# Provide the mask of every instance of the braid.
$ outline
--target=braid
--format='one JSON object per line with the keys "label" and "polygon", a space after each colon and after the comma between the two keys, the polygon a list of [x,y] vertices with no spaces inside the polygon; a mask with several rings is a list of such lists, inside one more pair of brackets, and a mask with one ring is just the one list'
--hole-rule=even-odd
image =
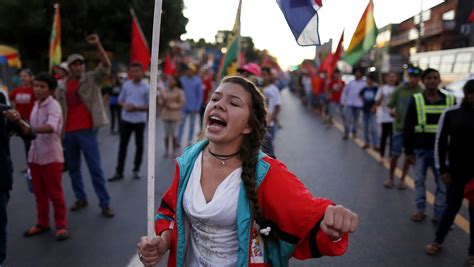
{"label": "braid", "polygon": [[265,223],[258,202],[256,170],[259,152],[263,142],[266,131],[266,113],[264,96],[260,90],[250,81],[244,78],[235,76],[223,78],[222,83],[233,83],[241,85],[246,91],[250,93],[252,100],[252,105],[250,109],[249,125],[252,130],[252,132],[246,136],[242,145],[240,155],[239,155],[242,162],[242,180],[251,208],[254,219],[261,228],[265,227]]}
{"label": "braid", "polygon": [[[245,157],[242,157],[242,179],[246,194],[250,202],[253,215],[257,223],[262,227],[263,219],[261,211],[259,207],[257,195],[256,167],[258,160],[258,154],[260,146],[257,142],[248,142],[255,144],[252,146],[242,146],[241,156],[245,155]],[[250,137],[249,139],[256,139]],[[256,141],[258,140],[251,140]]]}

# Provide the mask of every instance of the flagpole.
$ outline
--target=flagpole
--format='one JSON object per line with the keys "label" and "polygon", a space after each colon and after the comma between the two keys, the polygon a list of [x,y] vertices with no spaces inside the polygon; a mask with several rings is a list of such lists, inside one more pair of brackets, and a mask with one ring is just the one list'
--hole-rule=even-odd
{"label": "flagpole", "polygon": [[239,9],[238,14],[239,18],[238,19],[238,28],[237,35],[238,33],[237,40],[237,68],[240,68],[241,66],[241,56],[240,58],[241,50],[241,12],[242,0],[239,0]]}
{"label": "flagpole", "polygon": [[151,58],[150,81],[149,106],[148,127],[148,151],[147,174],[147,236],[151,238],[155,236],[154,225],[154,220],[155,210],[154,206],[155,198],[155,157],[156,111],[157,78],[158,74],[158,60],[160,36],[162,0],[155,0],[153,25],[152,44]]}

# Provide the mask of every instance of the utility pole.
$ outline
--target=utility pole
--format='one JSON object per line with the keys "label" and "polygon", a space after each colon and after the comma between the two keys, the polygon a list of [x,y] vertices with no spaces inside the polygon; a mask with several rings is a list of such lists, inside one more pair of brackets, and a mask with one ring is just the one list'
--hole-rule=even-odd
{"label": "utility pole", "polygon": [[420,0],[421,3],[420,6],[419,21],[416,27],[418,31],[418,37],[416,41],[416,52],[419,53],[421,52],[422,40],[422,35],[424,34],[424,30],[423,11],[423,0]]}

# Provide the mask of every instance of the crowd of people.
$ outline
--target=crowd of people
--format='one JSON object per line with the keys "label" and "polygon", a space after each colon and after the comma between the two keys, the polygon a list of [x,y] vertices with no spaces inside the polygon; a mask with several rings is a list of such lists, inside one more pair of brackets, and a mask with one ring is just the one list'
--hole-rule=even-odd
{"label": "crowd of people", "polygon": [[[402,171],[397,188],[404,191],[407,187],[405,180],[411,166],[414,170],[415,192],[415,211],[410,220],[418,223],[426,220],[426,180],[429,167],[436,185],[434,208],[431,220],[438,227],[434,241],[428,244],[425,249],[430,256],[440,252],[443,242],[451,227],[465,197],[472,203],[474,186],[474,170],[469,162],[469,156],[474,146],[474,80],[468,81],[464,87],[464,99],[458,104],[454,96],[440,89],[441,81],[440,73],[436,69],[428,68],[424,70],[417,67],[406,68],[406,81],[399,82],[401,74],[393,72],[386,73],[381,80],[374,72],[365,73],[362,68],[356,67],[353,71],[354,79],[345,84],[341,79],[340,73],[337,69],[329,80],[316,70],[303,69],[291,80],[290,89],[300,94],[305,105],[310,110],[314,110],[321,115],[323,122],[330,124],[336,114],[344,126],[342,139],[357,138],[357,132],[362,127],[364,134],[364,142],[363,149],[371,148],[379,153],[379,163],[389,162],[388,178],[382,185],[388,189],[393,188],[399,158],[403,155]],[[471,244],[469,248],[469,264],[474,267],[474,205],[470,203],[469,208]],[[359,118],[361,112],[363,116],[362,123]],[[388,158],[386,153],[389,149]]]}
{"label": "crowd of people", "polygon": [[[191,61],[181,65],[175,74],[160,74],[157,95],[158,117],[162,121],[164,158],[176,158],[179,169],[186,172],[187,186],[177,188],[177,177],[164,197],[157,215],[157,239],[142,239],[139,244],[140,258],[144,263],[156,263],[169,248],[172,253],[171,260],[222,264],[222,252],[235,263],[241,261],[245,255],[252,261],[261,262],[263,247],[268,245],[277,254],[284,252],[275,240],[292,243],[278,226],[289,225],[287,229],[295,238],[315,241],[321,255],[340,255],[347,248],[347,233],[354,231],[357,225],[357,215],[324,199],[306,199],[307,191],[291,173],[280,165],[275,152],[274,141],[278,130],[285,126],[279,120],[282,103],[280,92],[285,83],[278,80],[275,69],[253,63],[244,64],[233,77],[218,81],[210,68]],[[67,210],[61,180],[62,172],[67,170],[76,201],[68,210],[74,213],[90,205],[81,170],[81,153],[85,159],[102,216],[109,218],[115,217],[106,183],[124,180],[128,146],[133,133],[135,140],[135,156],[133,161],[132,178],[139,180],[144,150],[144,137],[148,114],[150,88],[144,67],[139,63],[132,63],[126,73],[111,73],[111,63],[97,35],[91,35],[85,40],[96,48],[100,62],[94,70],[86,71],[85,58],[80,54],[70,54],[65,62],[53,68],[55,75],[43,72],[34,75],[28,68],[19,71],[21,85],[6,94],[0,94],[0,138],[1,166],[8,176],[0,181],[0,266],[6,256],[6,240],[7,206],[13,173],[9,147],[10,136],[15,133],[23,139],[28,168],[21,171],[31,176],[37,211],[37,221],[23,233],[25,237],[31,237],[50,231],[49,201],[54,209],[55,235],[58,241],[70,238],[66,217]],[[474,147],[474,81],[469,81],[464,88],[465,99],[457,105],[453,96],[440,90],[441,77],[437,70],[408,67],[404,82],[398,73],[388,72],[382,78],[357,66],[353,70],[354,79],[346,83],[338,69],[329,74],[306,67],[290,76],[289,89],[300,94],[306,109],[317,112],[328,128],[340,119],[344,127],[342,139],[357,138],[357,133],[363,128],[364,149],[372,149],[379,152],[381,163],[389,162],[388,178],[382,185],[388,189],[393,188],[399,159],[404,154],[402,173],[397,188],[402,191],[407,188],[405,178],[412,165],[415,173],[416,212],[410,218],[416,223],[426,219],[426,185],[427,169],[431,168],[436,184],[436,196],[432,220],[438,227],[434,241],[427,245],[426,252],[432,255],[438,253],[460,207],[465,191],[474,190],[470,182],[474,174],[467,155]],[[114,175],[106,180],[103,169],[96,130],[110,124],[111,135],[119,134],[118,156]],[[290,192],[298,203],[315,207],[315,217],[305,218],[293,207],[282,206],[276,209],[275,197]],[[176,237],[184,219],[176,217],[179,210],[191,224],[191,250],[185,255],[176,250],[179,246]],[[247,226],[252,249],[242,255],[235,249],[241,241],[234,238],[235,228]],[[247,203],[251,205],[245,216],[252,216],[254,223],[246,225],[228,221]],[[283,174],[290,179],[277,184],[262,183],[263,177]],[[300,258],[315,257],[312,245],[295,248]],[[282,217],[309,222],[297,231],[290,227],[293,222],[279,221]],[[214,227],[219,237],[199,237],[207,227]],[[474,264],[474,229],[471,223],[470,263]],[[206,247],[202,238],[217,240],[214,248]],[[241,182],[247,197],[244,201],[237,197]],[[204,200],[194,193],[200,180]],[[259,166],[272,166],[273,171],[263,172]],[[183,191],[182,205],[177,203],[179,190]],[[211,219],[212,225],[202,225],[203,218]],[[212,250],[221,245],[229,247],[226,251]],[[469,208],[471,222],[474,217],[474,208]],[[200,164],[188,165],[182,165],[183,160]],[[312,228],[317,221],[322,221],[319,229]],[[225,193],[219,186],[225,180]],[[346,223],[334,225],[336,219]],[[264,218],[261,211],[264,207],[267,213]],[[218,201],[224,197],[234,201]],[[262,197],[260,190],[269,193]]]}

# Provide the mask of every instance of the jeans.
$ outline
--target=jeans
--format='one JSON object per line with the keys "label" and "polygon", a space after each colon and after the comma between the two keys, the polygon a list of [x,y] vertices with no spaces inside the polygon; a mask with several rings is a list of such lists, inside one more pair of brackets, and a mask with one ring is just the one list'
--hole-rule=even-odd
{"label": "jeans", "polygon": [[276,158],[274,150],[272,138],[270,133],[268,132],[267,132],[264,137],[264,141],[262,147],[262,151],[269,156],[273,158]]}
{"label": "jeans", "polygon": [[7,235],[7,206],[10,196],[9,191],[0,191],[0,266],[4,261],[6,257]]}
{"label": "jeans", "polygon": [[[435,242],[441,245],[448,234],[456,216],[461,208],[462,202],[464,198],[464,188],[469,181],[471,177],[464,175],[457,175],[451,172],[451,177],[454,181],[448,187],[446,197],[446,208],[443,213],[436,232]],[[470,224],[469,228],[470,232],[471,243],[469,247],[469,255],[474,257],[474,207],[469,206],[469,218]]]}
{"label": "jeans", "polygon": [[276,133],[276,126],[274,121],[272,126],[268,126],[267,128],[267,132],[272,141],[272,143],[275,139]]}
{"label": "jeans", "polygon": [[[450,174],[452,175],[453,183],[448,186],[447,190],[447,194],[446,209],[445,209],[437,229],[435,236],[435,243],[442,244],[445,238],[449,232],[450,228],[454,221],[457,214],[461,208],[464,196],[464,189],[469,180],[470,177],[466,176]],[[469,206],[470,230],[470,246],[468,251],[470,256],[474,256],[474,207]]]}
{"label": "jeans", "polygon": [[424,212],[426,208],[426,190],[425,183],[427,171],[430,166],[434,175],[436,185],[435,200],[433,216],[437,218],[441,218],[445,205],[446,187],[444,183],[441,179],[439,172],[435,167],[434,154],[434,149],[415,149],[414,152],[416,158],[415,161],[414,172],[415,170],[415,188],[416,204],[418,212]]}
{"label": "jeans", "polygon": [[365,112],[363,113],[364,125],[364,132],[365,142],[366,144],[370,144],[374,147],[378,146],[379,139],[377,125],[376,118],[376,114],[372,112]]}
{"label": "jeans", "polygon": [[357,107],[353,107],[347,106],[345,108],[346,117],[345,115],[345,135],[348,135],[350,131],[353,135],[356,135],[357,130],[357,126],[361,109],[362,108]]}
{"label": "jeans", "polygon": [[126,158],[128,145],[131,137],[132,133],[135,133],[135,138],[136,150],[134,163],[134,167],[133,171],[138,172],[140,168],[142,162],[144,146],[144,133],[145,123],[130,123],[122,120],[120,130],[120,142],[118,159],[118,163],[116,169],[116,174],[123,174],[124,166]]}
{"label": "jeans", "polygon": [[394,132],[392,136],[390,148],[390,153],[391,157],[400,157],[402,154],[403,150],[404,138],[404,134],[399,132]]}
{"label": "jeans", "polygon": [[95,131],[91,129],[70,132],[66,132],[64,142],[66,154],[66,160],[68,167],[68,171],[71,179],[72,187],[77,200],[87,201],[87,194],[84,192],[83,179],[81,171],[81,159],[80,155],[82,151],[89,170],[95,192],[99,200],[99,207],[104,208],[109,206],[110,198],[106,188],[106,183],[101,165],[101,161],[98,144]]}
{"label": "jeans", "polygon": [[181,143],[182,138],[185,125],[187,117],[189,116],[190,118],[189,135],[188,140],[188,144],[190,144],[191,143],[194,136],[195,119],[196,119],[197,112],[183,110],[181,114],[181,118],[179,126],[178,135],[178,143]]}

